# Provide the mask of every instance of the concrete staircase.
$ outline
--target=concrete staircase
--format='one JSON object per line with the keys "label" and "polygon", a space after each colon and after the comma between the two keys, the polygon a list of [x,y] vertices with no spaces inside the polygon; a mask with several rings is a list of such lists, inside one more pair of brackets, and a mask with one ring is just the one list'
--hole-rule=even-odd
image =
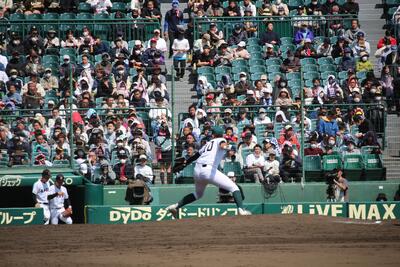
{"label": "concrete staircase", "polygon": [[387,168],[387,179],[396,179],[400,178],[400,117],[396,115],[392,114],[388,114],[387,120],[386,133],[386,148],[383,155],[384,166]]}

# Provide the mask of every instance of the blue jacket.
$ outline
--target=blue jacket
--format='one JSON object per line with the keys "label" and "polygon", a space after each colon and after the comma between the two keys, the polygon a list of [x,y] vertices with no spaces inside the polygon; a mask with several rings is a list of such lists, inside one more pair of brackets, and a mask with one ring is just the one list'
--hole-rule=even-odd
{"label": "blue jacket", "polygon": [[336,136],[336,134],[339,130],[338,125],[336,120],[334,120],[330,121],[327,117],[323,117],[319,120],[318,127],[318,131],[320,135],[326,134],[332,136]]}

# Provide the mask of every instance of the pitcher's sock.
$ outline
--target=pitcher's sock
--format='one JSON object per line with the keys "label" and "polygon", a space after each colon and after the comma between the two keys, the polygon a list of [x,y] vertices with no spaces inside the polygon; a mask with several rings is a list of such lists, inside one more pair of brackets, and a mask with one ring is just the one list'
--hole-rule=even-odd
{"label": "pitcher's sock", "polygon": [[240,190],[237,190],[232,193],[232,194],[236,204],[238,208],[243,208],[243,201],[242,196]]}
{"label": "pitcher's sock", "polygon": [[195,194],[191,193],[182,198],[182,200],[178,202],[178,204],[177,208],[179,208],[183,206],[191,203],[197,200],[196,199]]}

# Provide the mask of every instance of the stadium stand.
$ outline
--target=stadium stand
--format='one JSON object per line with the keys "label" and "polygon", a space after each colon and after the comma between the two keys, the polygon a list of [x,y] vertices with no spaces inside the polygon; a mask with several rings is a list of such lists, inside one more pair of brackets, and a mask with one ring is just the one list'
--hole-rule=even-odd
{"label": "stadium stand", "polygon": [[[252,181],[246,175],[246,161],[255,144],[261,144],[266,161],[273,150],[279,163],[279,174],[285,182],[306,181],[320,181],[324,173],[343,166],[354,180],[385,179],[385,168],[380,155],[385,148],[386,111],[399,111],[398,97],[392,90],[397,79],[396,63],[397,25],[397,1],[386,1],[384,11],[390,26],[383,43],[390,42],[390,50],[380,53],[380,76],[373,73],[368,32],[358,25],[358,5],[352,1],[284,1],[279,4],[274,1],[239,1],[237,8],[231,7],[228,1],[221,1],[222,5],[214,6],[189,0],[187,11],[189,19],[173,23],[186,24],[183,29],[172,24],[161,28],[157,0],[155,10],[147,6],[149,1],[136,6],[134,1],[111,1],[111,5],[105,6],[95,1],[81,1],[75,6],[25,6],[17,4],[2,13],[2,61],[0,66],[1,122],[1,148],[0,167],[21,168],[25,166],[70,166],[94,183],[127,184],[124,166],[121,177],[121,158],[134,166],[142,154],[146,155],[151,166],[160,171],[157,178],[164,183],[172,183],[171,162],[177,157],[186,157],[197,150],[210,138],[209,130],[212,125],[222,125],[234,149],[224,160],[221,168],[225,173],[234,170],[240,181]],[[196,77],[194,88],[198,97],[187,113],[174,114],[173,89],[166,83],[171,74],[165,63],[169,50],[163,36],[167,32],[172,41],[182,32],[190,44],[189,62]],[[176,177],[176,182],[191,182],[193,165]],[[117,177],[111,181],[102,179],[103,172],[112,173]],[[262,170],[265,176],[273,175],[272,170]],[[380,175],[368,175],[367,169],[375,171]],[[173,134],[178,123],[177,136]]]}

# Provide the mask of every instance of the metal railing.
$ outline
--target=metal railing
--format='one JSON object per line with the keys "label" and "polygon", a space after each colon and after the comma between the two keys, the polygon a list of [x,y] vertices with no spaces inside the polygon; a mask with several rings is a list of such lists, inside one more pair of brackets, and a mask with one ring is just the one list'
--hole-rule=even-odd
{"label": "metal railing", "polygon": [[286,17],[272,16],[238,17],[195,17],[193,22],[194,28],[194,38],[199,39],[202,33],[208,31],[211,23],[215,23],[219,30],[223,31],[225,40],[232,34],[235,24],[239,24],[252,23],[257,29],[258,36],[254,37],[260,37],[260,34],[266,31],[268,21],[269,22],[273,22],[274,26],[274,31],[278,33],[280,37],[293,37],[295,33],[300,27],[301,22],[306,22],[313,31],[315,36],[334,36],[338,34],[336,30],[331,29],[331,25],[336,24],[341,24],[343,29],[350,28],[351,20],[357,19],[357,15],[341,15],[329,16],[290,16]]}
{"label": "metal railing", "polygon": [[63,41],[66,37],[66,31],[71,30],[77,34],[81,34],[83,27],[88,27],[93,36],[97,36],[104,40],[115,40],[118,32],[122,32],[125,40],[140,40],[145,41],[149,39],[153,36],[153,31],[160,28],[159,22],[151,19],[142,18],[135,20],[128,18],[119,19],[109,18],[97,19],[91,18],[85,19],[76,18],[72,19],[48,19],[26,20],[28,19],[8,20],[4,19],[0,21],[0,31],[5,33],[8,38],[11,32],[16,32],[23,39],[28,35],[32,26],[36,26],[39,32],[40,36],[45,37],[48,30],[53,29],[57,32],[57,36]]}

